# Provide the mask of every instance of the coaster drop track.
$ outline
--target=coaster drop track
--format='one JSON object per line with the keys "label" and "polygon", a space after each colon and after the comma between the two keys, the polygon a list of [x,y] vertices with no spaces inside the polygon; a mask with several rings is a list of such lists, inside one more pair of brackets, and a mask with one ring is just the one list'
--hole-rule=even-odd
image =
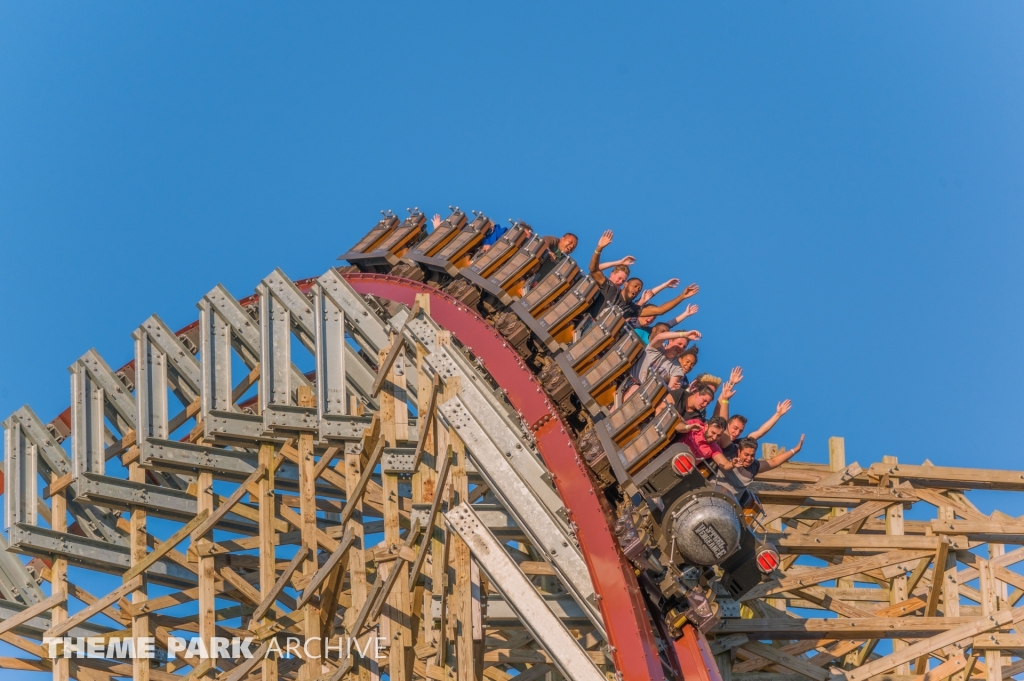
{"label": "coaster drop track", "polygon": [[[26,406],[7,419],[7,520],[12,550],[34,557],[36,575],[42,560],[55,578],[68,579],[52,569],[66,564],[117,573],[141,562],[117,547],[139,539],[115,514],[122,509],[133,513],[151,502],[150,515],[193,522],[201,511],[203,484],[213,500],[212,478],[254,484],[277,465],[283,490],[304,494],[303,441],[320,474],[341,454],[367,455],[370,440],[386,445],[381,473],[367,472],[368,485],[381,484],[386,541],[389,471],[404,480],[416,473],[398,460],[414,448],[417,464],[422,462],[425,432],[415,448],[371,430],[386,418],[379,383],[394,397],[395,357],[417,355],[417,370],[441,375],[430,328],[450,332],[458,349],[457,368],[464,382],[481,377],[502,395],[519,422],[516,437],[534,447],[562,504],[569,535],[585,562],[608,670],[626,681],[720,678],[704,636],[685,616],[664,612],[651,588],[641,587],[629,533],[607,492],[666,447],[673,423],[654,415],[652,389],[646,386],[635,404],[622,405],[619,424],[607,420],[615,383],[639,355],[638,342],[619,317],[603,314],[583,333],[577,328],[598,287],[569,257],[525,289],[542,264],[543,245],[519,222],[485,253],[478,250],[491,221],[479,214],[471,221],[458,209],[430,235],[418,210],[403,222],[388,213],[343,259],[351,264],[316,278],[291,282],[278,270],[263,280],[255,295],[236,301],[218,286],[200,302],[201,319],[167,338],[167,329],[154,315],[135,334],[137,359],[112,372],[93,350],[72,366],[72,390],[81,400],[44,427]],[[32,613],[47,601],[20,576],[17,567],[4,564],[9,618]],[[187,588],[203,583],[162,555],[144,567],[152,583]],[[308,604],[311,589],[320,589],[317,605],[329,607],[320,556],[309,569],[309,579],[292,581]],[[43,527],[36,498],[62,498],[75,522],[67,528],[56,517]],[[565,667],[559,651],[546,649],[544,624],[524,623],[551,663],[567,678],[590,678]],[[316,356],[316,370],[300,375],[292,365],[288,341],[292,333]],[[224,510],[215,528],[253,534],[253,516]],[[278,566],[268,574],[264,565],[248,610],[264,605]],[[252,372],[240,382],[230,382],[230,360],[213,355],[235,350]],[[131,472],[129,481],[113,481],[101,463],[117,456]],[[300,533],[313,552],[333,546],[349,558],[337,541],[307,539],[317,531],[306,523]],[[373,390],[352,373],[361,360],[377,380]],[[168,419],[167,390],[187,405],[176,417]],[[537,551],[560,578],[565,566],[551,552]],[[196,423],[183,445],[168,439],[187,423]],[[390,539],[398,538],[398,522],[412,523],[399,502]],[[67,610],[50,614],[48,633],[69,620]],[[352,486],[341,502],[322,505],[344,518]],[[254,669],[223,669],[220,676],[239,680]],[[255,575],[257,569],[239,558],[236,573]],[[427,402],[421,380],[418,391],[420,422]],[[493,583],[502,584],[494,564],[484,565]],[[136,609],[128,620],[134,628],[146,613]],[[333,618],[324,617],[319,632],[334,630]],[[331,356],[349,357],[340,374]],[[334,314],[344,321],[335,330],[325,320]],[[70,458],[60,446],[69,437],[73,446]],[[199,633],[212,631],[199,612]],[[328,406],[341,389],[340,410]],[[267,442],[278,459],[263,459]],[[356,415],[354,393],[367,410]],[[265,543],[265,519],[261,516],[258,534]],[[323,679],[342,678],[325,666]],[[213,602],[199,594],[200,612]],[[369,617],[383,617],[379,607],[369,607]],[[492,490],[507,502],[513,491]],[[458,413],[448,410],[445,421],[454,423]],[[458,522],[448,513],[444,516],[454,530]],[[36,474],[49,484],[38,491]],[[524,510],[508,513],[525,522]],[[536,543],[540,529],[526,532]],[[288,566],[294,575],[308,568]],[[261,630],[264,642],[274,629]],[[336,342],[343,326],[346,341]]]}

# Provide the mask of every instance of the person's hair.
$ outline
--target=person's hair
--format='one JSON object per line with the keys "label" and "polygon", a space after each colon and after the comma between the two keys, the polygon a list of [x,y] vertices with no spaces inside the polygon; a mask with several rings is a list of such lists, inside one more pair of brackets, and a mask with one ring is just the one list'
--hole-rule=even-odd
{"label": "person's hair", "polygon": [[747,449],[753,449],[756,451],[758,444],[757,439],[748,436],[740,439],[736,442],[738,450]]}
{"label": "person's hair", "polygon": [[562,238],[571,237],[578,243],[579,241],[578,237],[574,233],[568,232],[566,232],[563,236]]}
{"label": "person's hair", "polygon": [[689,393],[697,395],[706,395],[710,397],[713,397],[715,393],[715,388],[707,383],[695,382],[690,384]]}
{"label": "person's hair", "polygon": [[724,430],[728,426],[727,421],[723,417],[719,416],[713,416],[708,422],[708,426],[715,426],[720,428]]}
{"label": "person's hair", "polygon": [[630,271],[629,266],[622,264],[621,265],[617,265],[612,269],[611,274],[614,274],[618,272],[624,272],[628,278]]}
{"label": "person's hair", "polygon": [[641,290],[643,287],[643,283],[641,279],[636,277],[634,277],[627,280],[627,284],[634,281],[639,282],[641,286]]}
{"label": "person's hair", "polygon": [[695,365],[698,359],[699,347],[695,345],[690,345],[681,353],[680,357],[687,355],[693,355]]}
{"label": "person's hair", "polygon": [[748,420],[746,417],[738,414],[730,416],[729,421],[735,420],[739,420],[744,426],[747,424]]}
{"label": "person's hair", "polygon": [[659,322],[654,325],[651,329],[650,334],[652,338],[656,335],[669,330],[669,325],[663,322]]}

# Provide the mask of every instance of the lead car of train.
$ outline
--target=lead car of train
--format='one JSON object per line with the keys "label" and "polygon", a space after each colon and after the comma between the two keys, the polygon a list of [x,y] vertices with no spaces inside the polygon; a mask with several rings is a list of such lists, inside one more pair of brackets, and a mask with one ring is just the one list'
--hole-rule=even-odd
{"label": "lead car of train", "polygon": [[488,217],[474,212],[472,220],[456,207],[450,216],[428,234],[425,215],[415,208],[404,221],[389,212],[340,259],[349,263],[340,270],[384,273],[434,285],[481,313],[532,367],[548,396],[556,403],[617,519],[614,530],[624,553],[636,569],[641,586],[664,617],[671,634],[678,636],[685,622],[707,631],[719,618],[713,585],[716,579],[734,599],[742,596],[779,566],[779,554],[757,535],[760,501],[747,489],[737,498],[715,483],[714,462],[696,461],[683,444],[671,445],[680,418],[675,408],[656,409],[668,394],[667,386],[653,373],[629,399],[613,408],[617,386],[642,353],[643,343],[614,307],[606,306],[594,319],[587,313],[598,292],[598,285],[568,256],[539,276],[546,246],[525,222],[517,221],[487,250],[481,246],[495,224]]}

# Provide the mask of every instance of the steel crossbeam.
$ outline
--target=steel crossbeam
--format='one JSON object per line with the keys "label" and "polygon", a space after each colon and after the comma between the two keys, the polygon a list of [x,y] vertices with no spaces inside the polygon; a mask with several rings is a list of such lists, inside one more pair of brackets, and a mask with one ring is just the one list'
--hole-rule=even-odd
{"label": "steel crossbeam", "polygon": [[444,514],[446,522],[465,541],[485,572],[503,593],[507,602],[515,611],[519,618],[551,658],[562,674],[572,681],[605,681],[604,674],[600,672],[586,653],[515,563],[498,542],[476,516],[469,504],[461,504]]}

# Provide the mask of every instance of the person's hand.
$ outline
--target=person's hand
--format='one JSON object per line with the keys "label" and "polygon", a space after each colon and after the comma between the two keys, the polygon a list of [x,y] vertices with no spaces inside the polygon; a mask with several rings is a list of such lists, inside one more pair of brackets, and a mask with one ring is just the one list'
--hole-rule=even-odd
{"label": "person's hand", "polygon": [[691,341],[695,341],[700,340],[702,336],[700,332],[696,330],[689,331],[682,331],[680,337],[685,338]]}
{"label": "person's hand", "polygon": [[696,284],[691,284],[685,288],[683,294],[685,298],[691,297],[695,295],[699,292],[699,286]]}
{"label": "person's hand", "polygon": [[435,214],[432,219],[432,224],[434,229],[437,229],[440,225],[442,221],[440,214]]}
{"label": "person's hand", "polygon": [[676,425],[675,430],[679,433],[686,433],[694,431],[699,429],[703,427],[703,424],[699,423],[690,423],[684,422]]}
{"label": "person's hand", "polygon": [[630,266],[634,265],[636,261],[635,257],[630,255],[625,256],[620,262],[620,264]]}
{"label": "person's hand", "polygon": [[777,404],[776,414],[781,417],[789,411],[792,405],[791,400],[787,399]]}
{"label": "person's hand", "polygon": [[613,230],[606,230],[599,239],[597,247],[601,250],[611,244],[613,239]]}
{"label": "person's hand", "polygon": [[794,454],[798,453],[802,448],[804,441],[805,436],[803,433],[800,437],[798,444],[792,450]]}
{"label": "person's hand", "polygon": [[736,393],[734,385],[732,382],[726,382],[723,387],[721,396],[720,396],[718,401],[727,400],[734,396]]}
{"label": "person's hand", "polygon": [[698,312],[698,305],[694,304],[689,304],[685,309],[682,318],[686,318],[695,314]]}
{"label": "person's hand", "polygon": [[742,368],[737,366],[731,371],[730,375],[729,382],[735,385],[742,381],[743,377],[743,373]]}
{"label": "person's hand", "polygon": [[636,303],[642,307],[654,296],[653,290],[649,289],[644,291],[643,292]]}
{"label": "person's hand", "polygon": [[677,278],[672,278],[666,282],[665,286],[669,288],[675,288],[679,286],[680,280]]}

